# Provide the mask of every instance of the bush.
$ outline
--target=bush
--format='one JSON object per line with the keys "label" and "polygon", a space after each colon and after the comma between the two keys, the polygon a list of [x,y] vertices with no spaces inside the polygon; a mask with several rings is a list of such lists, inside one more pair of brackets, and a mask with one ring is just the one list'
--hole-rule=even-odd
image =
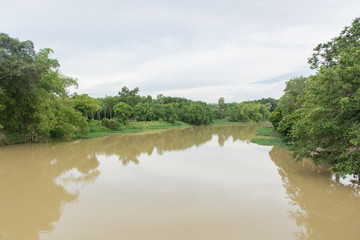
{"label": "bush", "polygon": [[119,122],[113,119],[109,119],[105,118],[101,120],[101,125],[105,127],[114,131],[119,130],[121,130],[121,126]]}
{"label": "bush", "polygon": [[109,132],[110,130],[109,128],[103,125],[102,126],[102,122],[98,120],[90,120],[89,123],[90,131],[91,133],[98,132]]}

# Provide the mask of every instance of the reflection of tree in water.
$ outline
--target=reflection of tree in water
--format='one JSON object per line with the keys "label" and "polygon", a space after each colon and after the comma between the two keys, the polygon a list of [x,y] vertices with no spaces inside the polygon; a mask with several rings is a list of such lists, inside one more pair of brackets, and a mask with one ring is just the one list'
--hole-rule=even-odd
{"label": "reflection of tree in water", "polygon": [[288,155],[289,152],[283,149],[274,147],[270,152],[270,156],[272,160],[277,166],[286,190],[287,195],[294,204],[301,209],[290,213],[290,217],[295,219],[298,226],[302,228],[296,235],[298,239],[359,239],[360,233],[359,222],[360,224],[360,205],[359,186],[355,184],[346,186],[338,182],[331,179],[331,172],[323,168],[313,166],[311,162],[305,160],[296,164]]}
{"label": "reflection of tree in water", "polygon": [[[214,135],[218,136],[219,142],[223,145],[226,140],[232,137],[234,142],[238,140],[244,141],[251,139],[255,133],[255,129],[260,125],[250,124],[251,125],[221,126],[201,126],[192,128],[164,130],[134,134],[116,134],[102,138],[47,144],[21,145],[4,147],[0,147],[0,239],[38,239],[40,231],[53,231],[52,223],[59,221],[63,204],[77,200],[79,193],[70,193],[61,185],[57,184],[59,177],[62,183],[73,182],[85,183],[94,181],[99,174],[97,154],[117,155],[124,165],[130,162],[138,163],[138,158],[142,153],[150,155],[156,150],[160,154],[169,151],[182,150],[201,145],[211,140]],[[68,173],[75,169],[77,173],[75,177]]]}
{"label": "reflection of tree in water", "polygon": [[139,163],[138,157],[142,154],[146,153],[150,156],[156,148],[158,154],[162,155],[166,151],[184,150],[195,146],[197,147],[211,140],[213,136],[217,134],[219,145],[223,146],[225,141],[232,137],[234,142],[238,140],[243,141],[249,140],[255,136],[255,130],[261,125],[257,124],[245,124],[243,125],[221,125],[201,126],[189,128],[157,131],[134,134],[115,134],[105,138],[98,139],[94,139],[93,144],[97,146],[95,149],[96,153],[102,153],[108,156],[116,154],[125,166],[130,162],[137,164]]}
{"label": "reflection of tree in water", "polygon": [[78,197],[78,193],[68,193],[63,186],[57,184],[55,180],[69,170],[74,169],[81,173],[82,178],[72,180],[76,182],[92,181],[100,174],[97,169],[99,163],[94,153],[91,149],[83,146],[79,143],[60,143],[58,144],[47,144],[23,145],[4,147],[0,148],[0,190],[1,194],[0,201],[0,239],[39,239],[39,231],[51,231],[53,228],[52,223],[57,222],[61,215],[62,207],[65,203],[75,201]]}

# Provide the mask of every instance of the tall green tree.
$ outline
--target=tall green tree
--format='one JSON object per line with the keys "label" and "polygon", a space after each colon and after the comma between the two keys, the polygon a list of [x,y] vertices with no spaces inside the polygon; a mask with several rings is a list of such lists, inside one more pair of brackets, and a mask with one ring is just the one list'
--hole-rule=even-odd
{"label": "tall green tree", "polygon": [[341,58],[338,64],[329,68],[325,66],[321,68],[318,74],[310,78],[307,88],[302,108],[298,110],[299,119],[295,124],[292,131],[292,135],[295,140],[295,155],[301,157],[311,157],[316,163],[325,162],[331,165],[335,171],[343,173],[360,174],[360,116],[359,112],[360,106],[360,47],[352,48],[351,52],[344,52],[340,53]]}
{"label": "tall green tree", "polygon": [[119,119],[120,122],[126,123],[133,112],[133,108],[129,105],[123,102],[118,102],[114,107],[114,112],[115,116]]}
{"label": "tall green tree", "polygon": [[[67,97],[67,88],[70,86],[77,86],[76,79],[64,76],[59,70],[59,64],[57,60],[50,58],[51,49],[43,49],[36,53],[32,42],[28,41],[22,42],[17,39],[12,38],[5,34],[0,34],[0,99],[1,105],[0,124],[3,125],[8,134],[15,134],[24,141],[46,141],[61,122],[64,121],[71,125],[71,132],[81,130],[80,133],[86,134],[87,130],[84,124],[85,119],[79,121],[76,111],[68,111],[68,114],[73,114],[66,120],[61,120],[60,115],[68,108],[62,107],[53,107],[59,105],[67,106],[67,102],[62,100]],[[72,135],[67,132],[67,136]]]}
{"label": "tall green tree", "polygon": [[[279,123],[277,129],[289,138],[293,144],[294,155],[300,159],[305,157],[312,158],[315,163],[326,163],[336,172],[346,174],[360,174],[360,72],[360,18],[356,18],[350,27],[346,27],[340,34],[329,42],[320,44],[314,49],[314,55],[308,60],[312,68],[317,70],[316,74],[309,77],[299,85],[291,86],[291,91],[285,92],[286,97],[280,99],[279,106],[285,116]],[[297,91],[299,86],[301,91]]]}
{"label": "tall green tree", "polygon": [[312,69],[320,70],[321,67],[325,67],[329,68],[340,64],[341,55],[345,53],[351,53],[353,48],[358,48],[360,45],[359,39],[360,37],[360,17],[355,18],[350,26],[345,27],[343,31],[337,36],[330,41],[326,43],[322,43],[318,44],[316,48],[314,48],[314,52],[312,56],[308,60],[309,63]]}
{"label": "tall green tree", "polygon": [[79,95],[75,93],[73,97],[73,100],[74,108],[79,111],[87,118],[91,117],[94,118],[94,113],[95,113],[101,109],[101,107],[96,99],[92,98],[86,94],[83,94]]}
{"label": "tall green tree", "polygon": [[223,97],[221,97],[220,99],[219,97],[218,104],[218,117],[219,119],[223,119],[225,118],[226,106],[225,101]]}
{"label": "tall green tree", "polygon": [[139,93],[139,88],[137,87],[132,90],[129,90],[125,85],[118,94],[119,96],[119,101],[124,102],[132,107],[134,107],[137,103],[141,101],[141,98],[138,93]]}

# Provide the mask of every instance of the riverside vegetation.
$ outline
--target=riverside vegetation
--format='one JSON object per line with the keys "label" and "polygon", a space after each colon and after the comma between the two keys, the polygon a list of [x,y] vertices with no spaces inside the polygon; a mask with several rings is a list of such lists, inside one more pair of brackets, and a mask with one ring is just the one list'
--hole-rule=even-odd
{"label": "riverside vegetation", "polygon": [[70,139],[76,137],[90,137],[107,135],[113,132],[131,132],[157,128],[185,127],[190,125],[197,125],[214,123],[217,119],[223,122],[264,121],[277,106],[277,100],[271,98],[245,102],[227,104],[222,97],[217,104],[213,104],[176,97],[170,97],[159,94],[155,100],[150,96],[140,96],[138,87],[131,90],[124,85],[116,96],[108,96],[101,98],[93,98],[86,94],[67,94],[68,87],[78,87],[77,80],[61,73],[59,62],[55,59],[51,58],[52,50],[48,48],[35,51],[34,44],[30,41],[22,42],[3,33],[0,36],[0,139],[4,143],[39,142],[49,141],[51,139]]}
{"label": "riverside vegetation", "polygon": [[360,47],[360,18],[355,18],[350,26],[345,27],[343,31],[329,42],[320,44],[314,49],[314,53],[308,61],[312,69],[316,70],[316,74],[308,77],[300,77],[294,78],[287,82],[284,95],[280,98],[278,106],[271,114],[269,119],[272,123],[275,130],[281,134],[283,140],[293,152],[293,156],[298,159],[311,158],[316,164],[323,163],[328,164],[335,173],[360,175]]}
{"label": "riverside vegetation", "polygon": [[314,55],[308,60],[311,67],[317,74],[307,77],[297,77],[287,81],[284,95],[278,101],[272,98],[236,103],[225,103],[224,98],[220,98],[217,104],[213,104],[176,97],[170,97],[159,94],[155,100],[150,96],[139,96],[139,87],[131,90],[124,85],[116,96],[107,96],[103,98],[93,98],[85,94],[68,94],[67,88],[78,85],[76,79],[62,75],[58,61],[50,57],[52,50],[47,48],[36,52],[31,41],[22,42],[3,33],[0,36],[0,136],[3,142],[36,142],[47,141],[52,138],[69,139],[75,137],[100,136],[116,132],[130,132],[150,128],[184,127],[188,124],[197,125],[219,122],[228,122],[263,121],[269,119],[273,125],[275,132],[270,129],[260,129],[258,133],[262,135],[271,135],[272,137],[252,139],[258,144],[286,146],[292,150],[296,159],[311,158],[316,163],[326,163],[337,173],[358,175],[360,170],[360,18],[356,18],[349,27],[345,28],[339,35],[328,42],[319,44],[314,50]]}

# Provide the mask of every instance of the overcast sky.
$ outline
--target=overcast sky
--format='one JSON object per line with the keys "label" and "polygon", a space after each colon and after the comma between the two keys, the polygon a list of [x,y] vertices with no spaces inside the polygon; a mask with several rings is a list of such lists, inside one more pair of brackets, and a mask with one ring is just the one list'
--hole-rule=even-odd
{"label": "overcast sky", "polygon": [[209,102],[216,102],[220,97],[224,97],[226,102],[237,102],[268,97],[279,98],[282,94],[286,81],[293,77],[312,74],[306,59],[311,56],[313,48],[319,43],[328,41],[335,36],[356,17],[360,16],[360,0],[305,0],[299,1],[283,0],[147,0],[1,0],[0,31],[22,41],[29,40],[33,41],[37,50],[46,47],[52,48],[55,53],[53,57],[58,59],[63,73],[78,79],[79,86],[78,93],[86,93],[94,97],[116,94],[124,85],[131,89],[136,87],[140,87],[140,95],[158,95],[177,96]]}

